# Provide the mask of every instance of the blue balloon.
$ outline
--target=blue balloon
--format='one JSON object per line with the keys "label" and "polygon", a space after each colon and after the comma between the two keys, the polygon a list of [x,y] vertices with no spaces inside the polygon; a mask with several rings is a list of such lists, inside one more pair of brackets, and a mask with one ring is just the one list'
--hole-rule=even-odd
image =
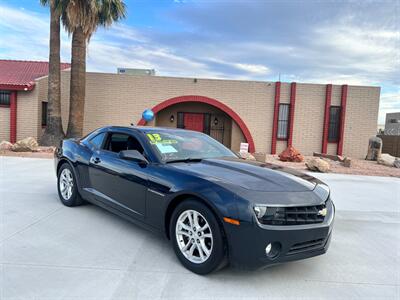
{"label": "blue balloon", "polygon": [[147,122],[149,122],[153,120],[154,118],[154,114],[152,110],[150,109],[146,109],[142,114],[143,119]]}

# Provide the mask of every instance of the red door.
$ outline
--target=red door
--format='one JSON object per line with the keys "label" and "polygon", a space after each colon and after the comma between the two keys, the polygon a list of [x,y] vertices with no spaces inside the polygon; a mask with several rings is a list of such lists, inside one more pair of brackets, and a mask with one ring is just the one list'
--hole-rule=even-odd
{"label": "red door", "polygon": [[203,132],[204,128],[204,114],[200,113],[184,113],[184,128],[188,130]]}

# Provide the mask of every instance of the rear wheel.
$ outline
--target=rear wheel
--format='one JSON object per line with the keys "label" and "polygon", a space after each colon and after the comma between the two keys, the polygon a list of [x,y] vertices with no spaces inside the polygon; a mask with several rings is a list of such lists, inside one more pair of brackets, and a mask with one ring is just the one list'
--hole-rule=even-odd
{"label": "rear wheel", "polygon": [[77,182],[71,166],[67,163],[64,163],[60,168],[58,174],[58,185],[57,183],[59,198],[63,204],[70,207],[75,206],[82,205],[83,201],[78,192],[77,186]]}
{"label": "rear wheel", "polygon": [[225,243],[223,233],[219,224],[214,214],[208,207],[196,200],[192,199],[185,201],[178,205],[172,215],[170,227],[170,235],[176,255],[182,264],[188,269],[197,274],[206,274],[224,266],[226,259]]}

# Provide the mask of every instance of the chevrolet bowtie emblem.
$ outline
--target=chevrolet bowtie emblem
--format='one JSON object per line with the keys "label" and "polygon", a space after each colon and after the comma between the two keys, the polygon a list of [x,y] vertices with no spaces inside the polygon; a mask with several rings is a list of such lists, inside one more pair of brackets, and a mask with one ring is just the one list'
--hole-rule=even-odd
{"label": "chevrolet bowtie emblem", "polygon": [[325,217],[327,213],[327,208],[323,208],[323,209],[318,211],[318,215],[320,216],[324,216]]}

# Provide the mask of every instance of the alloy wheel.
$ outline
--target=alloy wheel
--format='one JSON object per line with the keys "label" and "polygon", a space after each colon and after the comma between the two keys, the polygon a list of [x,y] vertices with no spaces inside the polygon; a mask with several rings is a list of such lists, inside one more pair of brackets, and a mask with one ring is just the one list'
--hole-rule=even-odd
{"label": "alloy wheel", "polygon": [[59,186],[60,192],[64,200],[69,200],[71,197],[73,193],[73,188],[74,184],[72,172],[67,168],[66,168],[64,169],[63,169],[60,175]]}
{"label": "alloy wheel", "polygon": [[178,245],[181,252],[190,262],[198,264],[204,263],[211,255],[213,248],[213,235],[209,224],[204,216],[195,210],[186,210],[181,213],[177,219],[175,231]]}

